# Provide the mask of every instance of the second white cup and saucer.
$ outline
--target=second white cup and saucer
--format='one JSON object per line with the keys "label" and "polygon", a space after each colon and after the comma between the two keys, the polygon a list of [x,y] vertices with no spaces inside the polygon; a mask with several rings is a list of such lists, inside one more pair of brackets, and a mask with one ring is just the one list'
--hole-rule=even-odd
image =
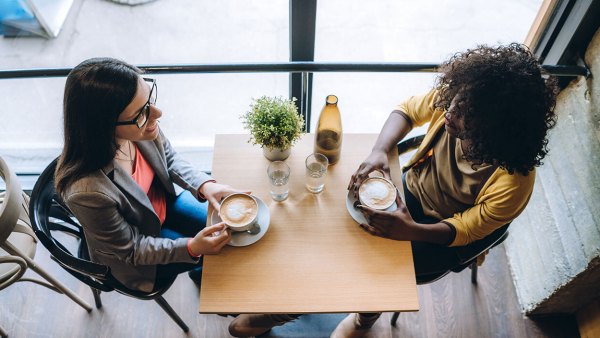
{"label": "second white cup and saucer", "polygon": [[[353,191],[349,189],[346,199],[346,206],[349,213],[356,222],[360,224],[367,224],[368,222],[363,213],[355,206],[359,204],[364,204],[378,210],[387,211],[395,211],[398,207],[395,200],[398,192],[393,183],[386,179],[381,177],[368,177],[363,183],[367,182],[371,187],[365,191],[371,194],[378,202],[372,204],[378,204],[380,199],[387,199],[387,202],[383,201],[383,205],[369,205],[370,201],[359,201],[359,198],[355,197]],[[383,196],[388,195],[387,198]]]}
{"label": "second white cup and saucer", "polygon": [[[232,238],[228,245],[238,247],[247,246],[253,244],[262,238],[268,230],[270,222],[270,211],[266,204],[259,198],[253,195],[239,194],[233,194],[226,197],[221,204],[221,209],[225,205],[232,204],[228,202],[228,200],[234,202],[243,202],[241,203],[250,202],[250,210],[254,202],[254,209],[256,213],[254,219],[253,217],[249,222],[243,222],[248,223],[234,230],[234,227],[230,226],[229,227],[232,231]],[[213,210],[211,217],[211,225],[218,223],[223,221],[219,214],[216,210]],[[242,209],[247,209],[247,206],[243,206]],[[237,208],[233,204],[231,208]],[[232,201],[236,199],[239,201]]]}

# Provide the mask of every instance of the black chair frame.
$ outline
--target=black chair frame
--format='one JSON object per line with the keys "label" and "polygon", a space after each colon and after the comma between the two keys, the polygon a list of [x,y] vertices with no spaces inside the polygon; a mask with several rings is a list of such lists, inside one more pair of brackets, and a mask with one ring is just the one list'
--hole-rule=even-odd
{"label": "black chair frame", "polygon": [[[155,285],[155,290],[151,292],[132,290],[126,287],[111,275],[110,267],[90,261],[86,240],[82,227],[69,209],[56,193],[54,186],[54,174],[57,163],[58,157],[46,167],[35,184],[30,201],[30,215],[33,229],[39,240],[50,253],[52,259],[77,279],[91,287],[97,309],[102,307],[100,292],[106,292],[115,291],[128,296],[143,300],[154,300],[181,328],[185,332],[189,332],[189,328],[185,323],[162,296],[170,287],[175,280],[175,276],[159,285]],[[57,239],[53,236],[52,231],[59,231],[70,235],[79,240],[79,244],[76,256]]]}

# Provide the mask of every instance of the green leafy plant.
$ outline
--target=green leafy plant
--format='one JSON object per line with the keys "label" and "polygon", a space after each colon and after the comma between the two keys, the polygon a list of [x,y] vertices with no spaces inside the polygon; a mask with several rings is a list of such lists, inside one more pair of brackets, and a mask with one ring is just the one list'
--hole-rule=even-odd
{"label": "green leafy plant", "polygon": [[250,111],[244,113],[241,117],[245,129],[249,131],[251,135],[249,142],[255,145],[258,144],[271,150],[275,148],[282,149],[288,149],[300,138],[303,133],[304,121],[301,115],[298,114],[298,110],[295,104],[296,98],[290,100],[279,97],[270,97],[264,96],[254,100],[250,106]]}

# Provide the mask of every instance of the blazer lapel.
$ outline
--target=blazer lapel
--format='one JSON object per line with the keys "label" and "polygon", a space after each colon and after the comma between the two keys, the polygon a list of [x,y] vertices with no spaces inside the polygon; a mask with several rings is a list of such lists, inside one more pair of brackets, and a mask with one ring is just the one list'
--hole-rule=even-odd
{"label": "blazer lapel", "polygon": [[129,195],[148,210],[152,214],[158,219],[158,217],[154,211],[154,209],[148,197],[135,181],[118,165],[113,160],[106,166],[102,169],[107,177],[111,178],[114,184],[117,185],[120,190],[126,194]]}
{"label": "blazer lapel", "polygon": [[164,156],[161,155],[154,142],[150,141],[142,141],[140,142],[136,142],[137,147],[145,159],[154,171],[156,176],[167,190],[170,194],[175,194],[174,188],[169,178],[169,175],[167,169],[167,165],[165,161]]}

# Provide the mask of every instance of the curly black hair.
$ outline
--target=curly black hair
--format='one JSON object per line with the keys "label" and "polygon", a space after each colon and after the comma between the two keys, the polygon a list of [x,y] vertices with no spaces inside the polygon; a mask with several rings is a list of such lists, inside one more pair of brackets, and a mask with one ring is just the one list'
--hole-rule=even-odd
{"label": "curly black hair", "polygon": [[436,85],[439,95],[435,104],[436,108],[447,109],[454,98],[460,93],[455,104],[457,117],[462,117],[465,126],[459,137],[470,141],[470,145],[464,154],[465,160],[475,164],[487,163],[500,166],[512,174],[516,171],[524,175],[528,174],[533,168],[542,164],[542,159],[547,155],[547,131],[556,124],[556,116],[554,110],[558,89],[555,79],[546,75],[535,57],[526,46],[515,43],[506,46],[492,47],[483,45],[454,55],[440,66],[439,70],[441,74],[437,80]]}

